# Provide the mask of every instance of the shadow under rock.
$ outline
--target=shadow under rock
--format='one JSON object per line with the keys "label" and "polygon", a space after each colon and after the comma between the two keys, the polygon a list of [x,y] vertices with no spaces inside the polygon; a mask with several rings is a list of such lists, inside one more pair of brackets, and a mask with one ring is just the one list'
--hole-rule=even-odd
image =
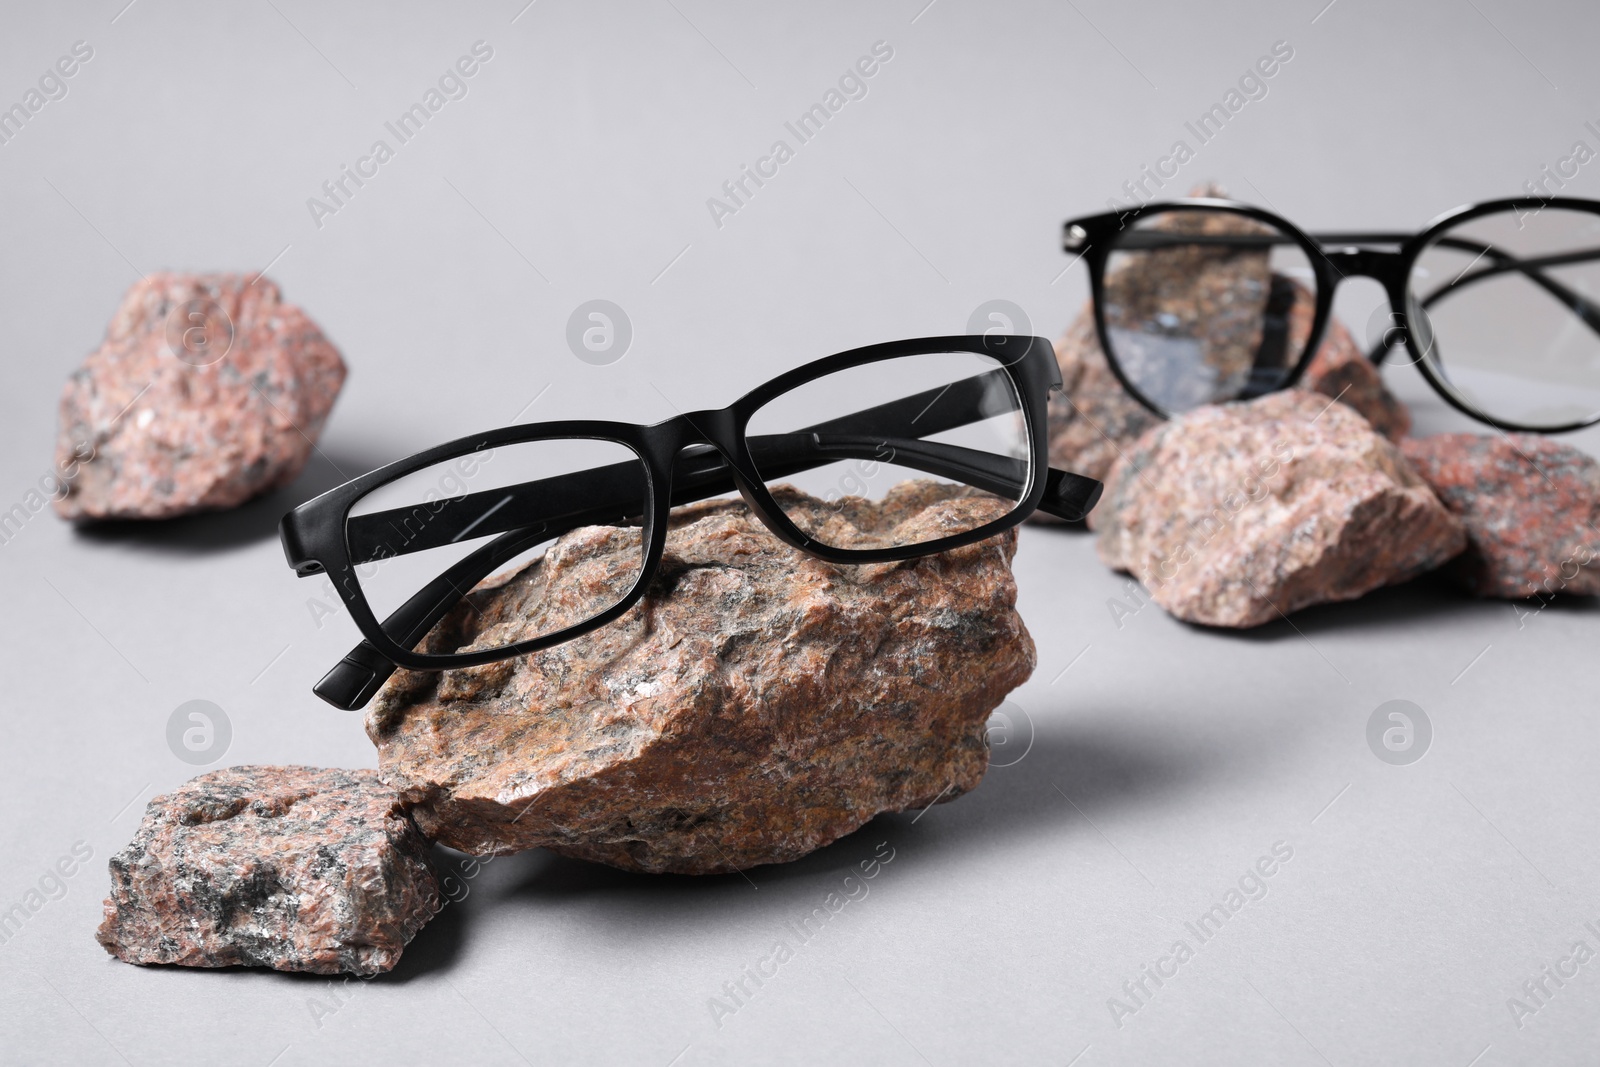
{"label": "shadow under rock", "polygon": [[[1173,734],[1160,739],[1150,733],[1102,730],[1038,734],[1025,756],[1011,767],[991,767],[977,790],[947,805],[926,811],[881,815],[857,834],[891,832],[925,856],[978,850],[1038,840],[1046,832],[1067,827],[1093,838],[1096,832],[1085,819],[1099,819],[1120,809],[1143,808],[1159,812],[1202,785],[1225,774],[1229,766],[1253,756],[1236,745],[1207,748]],[[1263,748],[1275,743],[1270,737],[1255,738]]]}
{"label": "shadow under rock", "polygon": [[[400,961],[393,970],[371,980],[388,984],[402,984],[438,972],[447,972],[454,966],[464,947],[473,894],[459,900],[446,900],[442,908],[415,936],[405,949]],[[452,869],[436,847],[433,855],[440,872],[445,873]]]}
{"label": "shadow under rock", "polygon": [[1089,535],[1093,533],[1086,520],[1068,520],[1060,519],[1042,512],[1037,511],[1026,520],[1026,525],[1033,529],[1050,530],[1057,531],[1064,534]]}
{"label": "shadow under rock", "polygon": [[232,549],[275,536],[280,518],[294,507],[379,466],[393,457],[383,459],[317,450],[297,479],[290,485],[259,496],[236,507],[160,520],[110,520],[78,524],[74,531],[79,538],[102,544],[119,544],[141,549],[190,553]]}
{"label": "shadow under rock", "polygon": [[601,895],[627,905],[648,903],[653,922],[703,922],[706,899],[715,896],[720,906],[764,908],[766,898],[748,894],[748,888],[810,882],[829,888],[884,841],[928,858],[991,847],[1008,839],[1037,838],[1043,830],[1066,826],[1094,835],[1081,811],[1092,812],[1091,819],[1120,806],[1167,803],[1173,795],[1218,775],[1247,753],[1222,748],[1212,751],[1131,733],[1039,733],[1025,756],[1011,767],[991,767],[977,790],[929,810],[880,815],[852,833],[791,863],[758,866],[739,873],[703,876],[638,874],[542,851],[513,858],[526,861],[525,869],[506,895],[525,902],[556,902]]}
{"label": "shadow under rock", "polygon": [[[1348,630],[1384,631],[1413,630],[1430,622],[1457,615],[1504,613],[1506,619],[1514,619],[1513,606],[1518,614],[1539,608],[1539,600],[1517,601],[1475,597],[1435,572],[1401,584],[1380,588],[1354,600],[1312,605],[1257,627],[1242,630],[1186,624],[1196,631],[1254,641],[1294,640]],[[1583,611],[1600,610],[1595,597],[1557,596],[1545,606],[1562,611]]]}

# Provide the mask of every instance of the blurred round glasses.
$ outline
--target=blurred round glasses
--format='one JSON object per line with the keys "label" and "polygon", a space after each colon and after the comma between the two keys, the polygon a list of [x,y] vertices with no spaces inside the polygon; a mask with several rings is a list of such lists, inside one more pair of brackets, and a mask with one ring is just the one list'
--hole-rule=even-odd
{"label": "blurred round glasses", "polygon": [[1402,347],[1440,396],[1460,411],[1498,428],[1551,433],[1579,429],[1600,421],[1600,202],[1566,198],[1513,198],[1455,209],[1417,233],[1361,232],[1308,234],[1273,213],[1228,200],[1180,200],[1068,221],[1064,245],[1088,264],[1100,340],[1112,369],[1135,399],[1168,417],[1204,404],[1247,399],[1292,386],[1303,374],[1328,324],[1335,288],[1349,276],[1370,276],[1386,288],[1395,325],[1369,353],[1376,365]]}

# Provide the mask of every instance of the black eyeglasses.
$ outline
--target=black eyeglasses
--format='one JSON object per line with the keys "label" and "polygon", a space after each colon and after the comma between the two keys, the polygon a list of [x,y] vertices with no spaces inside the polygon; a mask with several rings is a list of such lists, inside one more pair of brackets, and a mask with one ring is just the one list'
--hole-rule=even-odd
{"label": "black eyeglasses", "polygon": [[1369,355],[1376,365],[1402,344],[1434,390],[1459,411],[1500,429],[1556,433],[1588,427],[1600,416],[1600,201],[1564,198],[1512,198],[1457,208],[1417,233],[1364,232],[1307,234],[1273,213],[1227,200],[1188,199],[1071,220],[1065,224],[1064,248],[1088,263],[1100,342],[1114,372],[1133,397],[1164,417],[1204,404],[1255,397],[1296,384],[1323,336],[1338,283],[1351,276],[1371,277],[1385,287],[1390,304],[1390,325]]}
{"label": "black eyeglasses", "polygon": [[[723,409],[691,412],[652,426],[596,421],[557,421],[507,427],[444,444],[364,475],[299,506],[283,518],[279,531],[288,561],[300,577],[327,573],[366,638],[313,688],[325,700],[343,709],[361,708],[396,669],[439,670],[480,665],[562,643],[615,620],[643,596],[662,559],[671,507],[736,491],[777,538],[834,564],[859,564],[909,559],[976,542],[1015,527],[1037,509],[1073,522],[1087,516],[1101,493],[1099,481],[1048,467],[1047,399],[1062,381],[1050,342],[1037,337],[990,335],[913,339],[861,348],[822,359],[776,378]],[[865,501],[911,504],[932,480],[982,504],[949,512],[941,523],[853,523]],[[514,584],[515,618],[484,620],[463,644],[434,629],[477,589]],[[593,551],[565,554],[551,543],[563,534],[594,539]]]}

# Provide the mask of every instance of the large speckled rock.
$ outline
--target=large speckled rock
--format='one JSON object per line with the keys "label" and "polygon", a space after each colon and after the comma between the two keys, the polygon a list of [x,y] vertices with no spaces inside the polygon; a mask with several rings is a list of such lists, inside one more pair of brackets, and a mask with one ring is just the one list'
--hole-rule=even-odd
{"label": "large speckled rock", "polygon": [[130,963],[216,967],[239,965],[321,973],[375,974],[394,968],[406,944],[441,906],[436,876],[428,858],[429,845],[375,772],[297,767],[242,766],[209,772],[150,802],[133,841],[110,860],[112,887],[96,939],[112,954]]}
{"label": "large speckled rock", "polygon": [[[891,564],[835,567],[778,542],[740,502],[718,501],[676,510],[661,570],[644,600],[612,625],[545,651],[476,668],[436,673],[398,673],[378,695],[366,721],[386,778],[396,785],[427,835],[471,854],[501,853],[540,847],[640,872],[712,873],[795,859],[850,832],[876,815],[950,800],[978,786],[988,764],[984,728],[990,712],[1035,668],[1035,647],[1015,609],[1014,532],[944,554]],[[482,585],[424,641],[434,651],[504,642],[544,630],[547,615],[574,613],[574,602],[608,597],[606,582],[637,558],[637,531],[592,526],[562,536],[540,561]],[[829,544],[865,544],[897,526],[904,537],[923,541],[978,524],[998,514],[996,502],[919,480],[896,487],[880,505],[849,496],[837,507],[780,486],[778,494],[803,528],[823,531]]]}
{"label": "large speckled rock", "polygon": [[1090,518],[1104,563],[1140,578],[1156,602],[1180,620],[1225,627],[1252,627],[1312,604],[1356,598],[1377,587],[1404,581],[1440,566],[1465,548],[1466,532],[1388,440],[1374,432],[1360,415],[1322,395],[1293,389],[1242,403],[1203,407],[1146,432],[1112,472],[1103,500]]}
{"label": "large speckled rock", "polygon": [[293,481],[305,465],[345,378],[345,366],[338,352],[303,311],[282,301],[272,281],[233,274],[156,273],[132,285],[113,318],[102,343],[69,378],[60,401],[57,463],[66,486],[54,503],[61,517],[76,520],[166,518],[197,511],[228,508]]}
{"label": "large speckled rock", "polygon": [[1586,452],[1534,434],[1485,435],[1454,433],[1407,440],[1403,446],[1405,455],[1444,503],[1466,525],[1470,547],[1444,570],[1446,574],[1478,596],[1520,598],[1558,593],[1600,595],[1600,464]]}
{"label": "large speckled rock", "polygon": [[[1051,465],[1104,480],[1121,452],[1162,419],[1128,394],[1111,370],[1098,339],[1092,308],[1086,306],[1054,347],[1065,387],[1049,400],[1050,459]],[[1386,390],[1379,373],[1361,351],[1344,325],[1336,319],[1330,321],[1321,344],[1299,386],[1334,398],[1361,413],[1376,430],[1394,441],[1409,433],[1412,418],[1403,403]],[[1308,335],[1315,306],[1310,293],[1297,285],[1297,298],[1290,311],[1293,336]]]}

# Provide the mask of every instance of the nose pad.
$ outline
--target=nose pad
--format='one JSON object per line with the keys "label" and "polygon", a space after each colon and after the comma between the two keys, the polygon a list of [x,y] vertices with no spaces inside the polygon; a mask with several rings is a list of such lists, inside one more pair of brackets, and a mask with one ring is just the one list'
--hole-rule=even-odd
{"label": "nose pad", "polygon": [[1347,247],[1327,250],[1322,253],[1342,279],[1358,277],[1372,278],[1387,287],[1394,281],[1403,258],[1398,252],[1356,247]]}
{"label": "nose pad", "polygon": [[683,446],[674,456],[673,463],[671,505],[675,507],[693,502],[714,500],[737,492],[747,505],[759,511],[761,505],[750,496],[744,481],[724,454],[713,445],[702,441]]}
{"label": "nose pad", "polygon": [[1374,308],[1367,321],[1364,337],[1367,344],[1369,361],[1375,365],[1381,365],[1387,362],[1396,348],[1404,351],[1407,335],[1407,317],[1386,302]]}
{"label": "nose pad", "polygon": [[766,492],[763,482],[749,480],[713,445],[698,442],[680,449],[674,459],[674,504],[722,498],[736,493],[755,518],[779,539],[792,546],[804,550],[812,540],[792,524]]}
{"label": "nose pad", "polygon": [[731,466],[724,455],[713,445],[703,442],[684,445],[675,455],[673,461],[673,474],[675,484],[686,479],[691,480],[702,479],[720,472],[731,473]]}
{"label": "nose pad", "polygon": [[1407,305],[1406,328],[1413,346],[1407,350],[1409,362],[1413,364],[1424,359],[1435,365],[1440,362],[1436,335],[1431,322],[1431,318],[1421,303],[1413,298],[1408,298]]}
{"label": "nose pad", "polygon": [[1433,352],[1436,343],[1430,317],[1421,304],[1408,294],[1403,299],[1403,310],[1397,307],[1387,293],[1384,302],[1373,309],[1367,321],[1364,338],[1368,349],[1368,359],[1375,366],[1391,365],[1414,366],[1422,358],[1428,358]]}

